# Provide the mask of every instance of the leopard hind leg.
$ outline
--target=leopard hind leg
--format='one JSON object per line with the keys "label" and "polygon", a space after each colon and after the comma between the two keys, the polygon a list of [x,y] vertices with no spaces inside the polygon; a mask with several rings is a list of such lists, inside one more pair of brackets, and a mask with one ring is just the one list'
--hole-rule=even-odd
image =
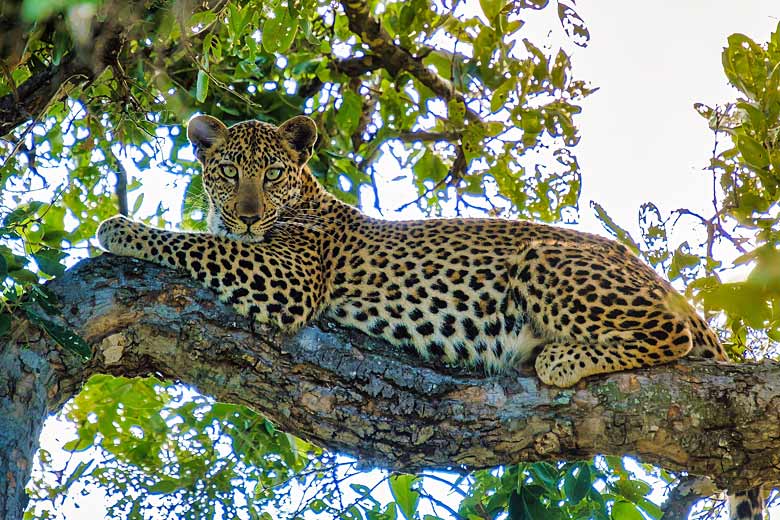
{"label": "leopard hind leg", "polygon": [[730,520],[763,520],[764,499],[761,486],[743,491],[734,493],[729,493],[728,498]]}
{"label": "leopard hind leg", "polygon": [[565,388],[572,386],[581,379],[591,375],[614,372],[664,363],[683,356],[690,350],[691,340],[686,330],[660,348],[652,347],[637,340],[601,342],[558,341],[547,343],[538,354],[535,361],[536,372],[541,381],[547,384]]}

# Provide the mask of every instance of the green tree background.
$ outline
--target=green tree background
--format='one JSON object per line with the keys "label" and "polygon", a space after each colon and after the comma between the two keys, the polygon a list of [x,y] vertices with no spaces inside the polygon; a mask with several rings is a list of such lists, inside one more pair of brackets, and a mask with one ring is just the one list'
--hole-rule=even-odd
{"label": "green tree background", "polygon": [[[387,182],[411,187],[405,204],[431,215],[506,216],[552,222],[577,220],[581,173],[576,154],[579,105],[595,88],[572,75],[570,53],[524,36],[529,12],[553,10],[561,24],[550,28],[574,46],[587,46],[590,35],[573,2],[538,0],[461,2],[272,0],[148,1],[12,0],[0,5],[0,184],[0,273],[3,283],[0,335],[13,333],[13,313],[25,312],[65,348],[85,353],[85,342],[36,313],[33,302],[52,310],[58,306],[41,282],[59,275],[78,259],[97,253],[93,237],[99,221],[120,211],[155,225],[204,229],[204,204],[199,175],[180,125],[195,113],[209,113],[230,123],[255,118],[276,123],[303,112],[312,115],[321,130],[311,168],[327,189],[345,201],[388,214]],[[105,492],[109,518],[198,518],[493,519],[507,512],[511,518],[661,518],[659,488],[679,478],[661,469],[615,457],[509,466],[467,473],[384,474],[285,434],[247,408],[220,403],[169,381],[96,376],[60,414],[75,433],[62,447],[74,455],[65,461],[42,450],[30,491],[29,518],[62,518],[61,505],[79,493]],[[714,202],[711,215],[683,209],[664,215],[651,201],[639,208],[639,235],[633,236],[596,203],[591,206],[607,230],[675,283],[707,315],[735,359],[774,357],[780,336],[780,196],[780,27],[761,44],[734,33],[722,53],[725,76],[740,94],[714,107],[695,105],[714,141],[710,165]],[[167,171],[185,194],[180,208],[167,207],[169,200],[145,201],[135,171]],[[681,216],[699,221],[702,234],[677,244],[669,239]],[[388,157],[403,167],[389,179],[379,166]],[[743,281],[725,283],[721,276],[736,267],[745,273]],[[720,502],[703,503],[703,515],[719,511]]]}

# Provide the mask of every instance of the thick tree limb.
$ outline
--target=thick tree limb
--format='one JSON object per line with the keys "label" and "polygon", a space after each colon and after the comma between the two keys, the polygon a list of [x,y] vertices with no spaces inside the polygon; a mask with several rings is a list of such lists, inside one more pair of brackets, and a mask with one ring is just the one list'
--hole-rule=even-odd
{"label": "thick tree limb", "polygon": [[693,361],[595,378],[570,390],[543,387],[532,374],[510,373],[489,378],[476,370],[436,370],[410,355],[359,334],[337,330],[325,322],[287,339],[264,328],[253,334],[246,319],[238,317],[186,275],[135,260],[106,255],[80,263],[49,286],[62,300],[65,319],[96,349],[93,359],[83,366],[71,354],[52,358],[51,340],[39,335],[17,334],[4,353],[20,347],[50,361],[53,373],[45,377],[51,410],[64,403],[93,372],[130,376],[155,374],[185,382],[222,401],[246,404],[273,420],[284,430],[328,448],[354,455],[369,464],[407,471],[423,468],[481,468],[500,464],[547,459],[583,459],[597,454],[634,455],[646,462],[713,478],[718,486],[739,489],[780,480],[780,364],[732,365]]}
{"label": "thick tree limb", "polygon": [[[673,469],[713,477],[720,486],[738,489],[778,479],[780,471],[780,364],[741,365],[689,362],[595,378],[573,389],[561,390],[542,386],[533,375],[508,374],[490,378],[477,371],[436,371],[417,358],[355,333],[309,327],[293,338],[284,338],[265,329],[252,335],[246,319],[236,317],[229,308],[214,301],[213,293],[179,273],[134,260],[106,256],[81,263],[50,287],[61,297],[69,321],[96,349],[96,355],[84,372],[73,371],[62,383],[99,371],[133,376],[154,372],[191,384],[223,401],[245,403],[274,420],[285,430],[332,449],[351,453],[373,464],[401,470],[451,466],[484,467],[524,460],[586,458],[598,453],[638,455],[642,460]],[[58,403],[71,395],[59,392]]]}

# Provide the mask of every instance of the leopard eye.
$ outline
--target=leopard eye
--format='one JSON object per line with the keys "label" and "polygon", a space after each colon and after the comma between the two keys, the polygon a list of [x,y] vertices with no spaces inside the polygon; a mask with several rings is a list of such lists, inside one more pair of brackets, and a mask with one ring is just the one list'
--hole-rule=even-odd
{"label": "leopard eye", "polygon": [[220,164],[219,167],[221,175],[229,179],[235,179],[238,175],[238,170],[236,166],[232,164]]}
{"label": "leopard eye", "polygon": [[282,173],[282,169],[280,168],[272,168],[268,170],[267,169],[265,176],[265,180],[268,181],[274,181],[280,178]]}

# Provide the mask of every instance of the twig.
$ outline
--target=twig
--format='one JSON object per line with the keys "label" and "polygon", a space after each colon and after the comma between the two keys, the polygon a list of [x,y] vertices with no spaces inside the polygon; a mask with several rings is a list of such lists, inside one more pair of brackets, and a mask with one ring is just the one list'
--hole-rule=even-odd
{"label": "twig", "polygon": [[414,131],[409,132],[401,132],[396,138],[404,142],[431,142],[446,141],[450,142],[457,141],[462,137],[462,133],[454,131],[444,132]]}
{"label": "twig", "polygon": [[408,72],[445,101],[456,100],[464,104],[465,116],[469,121],[480,121],[479,115],[469,108],[463,94],[455,88],[451,81],[444,78],[423,64],[421,60],[413,56],[407,51],[394,43],[393,39],[381,25],[378,20],[371,15],[372,11],[364,0],[341,0],[341,5],[348,19],[350,30],[360,37],[364,44],[368,46],[376,57],[381,61],[382,65],[392,76],[396,76],[402,71]]}
{"label": "twig", "polygon": [[433,504],[440,507],[448,512],[451,516],[457,520],[462,520],[465,518],[445,503],[423,490],[418,490],[421,497],[426,499]]}
{"label": "twig", "polygon": [[115,159],[116,171],[116,189],[115,187],[118,203],[118,213],[124,216],[129,216],[128,198],[127,191],[128,174],[126,169],[122,163],[119,156],[111,150]]}

